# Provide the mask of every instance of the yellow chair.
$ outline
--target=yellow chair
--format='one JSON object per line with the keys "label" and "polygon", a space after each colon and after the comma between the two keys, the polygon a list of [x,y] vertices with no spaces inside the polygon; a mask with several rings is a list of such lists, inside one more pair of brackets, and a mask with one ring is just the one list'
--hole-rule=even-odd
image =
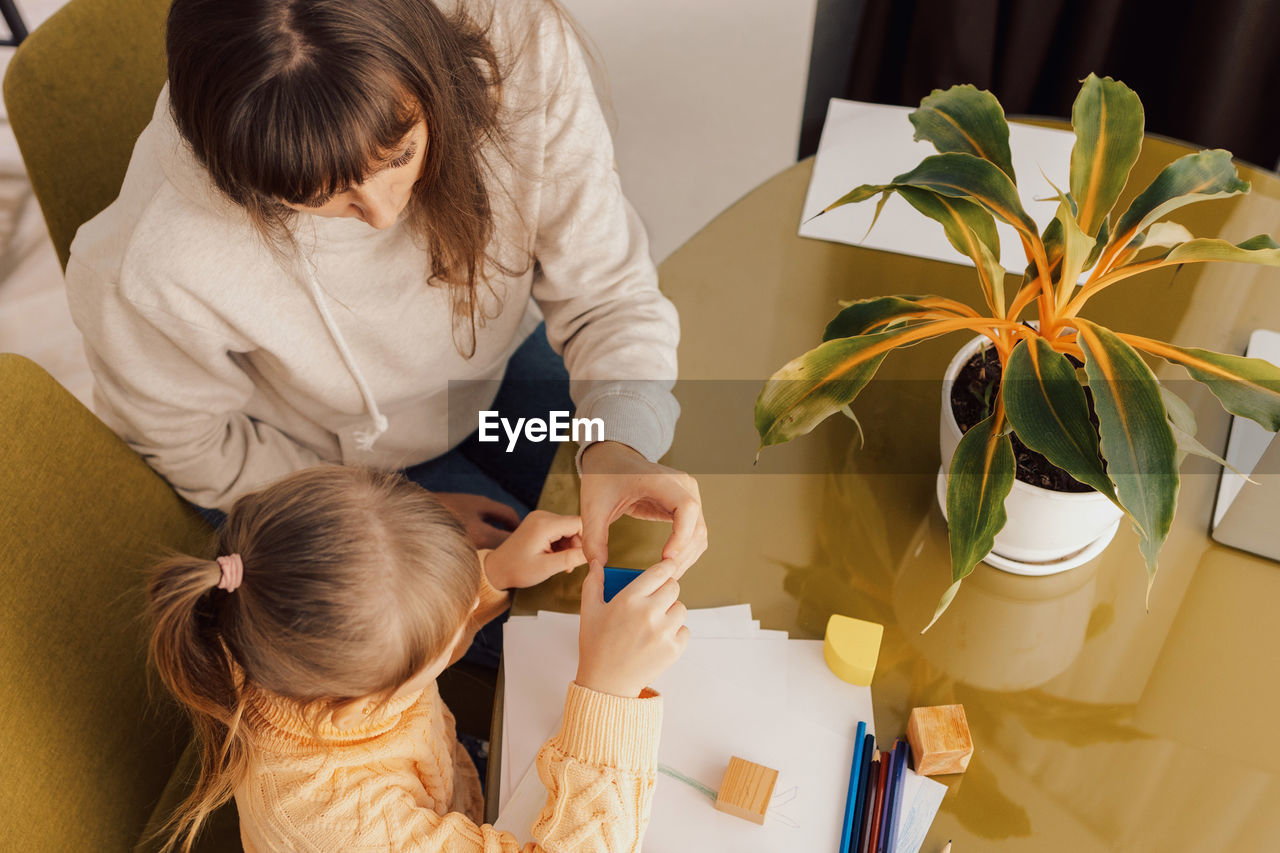
{"label": "yellow chair", "polygon": [[[3,688],[0,695],[0,797],[6,849],[29,851],[133,851],[172,777],[187,740],[189,731],[159,685],[149,685],[144,665],[143,570],[167,548],[205,554],[212,545],[211,528],[123,442],[38,366],[19,356],[3,354],[0,365],[0,570],[4,604],[0,609],[0,658],[3,662]],[[207,834],[208,850],[239,850],[233,812],[219,817],[219,831]]]}
{"label": "yellow chair", "polygon": [[[158,846],[147,840],[189,788],[195,754],[181,751],[189,731],[172,705],[147,697],[141,642],[142,572],[162,548],[203,549],[210,546],[210,528],[111,431],[38,367],[16,356],[0,354],[0,568],[11,599],[0,611],[0,658],[5,662],[4,697],[0,705],[0,811],[8,825],[0,837],[20,850],[153,850]],[[164,25],[170,0],[72,0],[25,39],[11,60],[2,88],[10,122],[62,267],[77,229],[111,203],[118,194],[137,137],[149,121],[166,76]],[[438,685],[464,733],[487,737],[495,689],[493,672],[461,662],[442,676]],[[234,807],[221,808],[196,847],[201,851],[240,850]]]}
{"label": "yellow chair", "polygon": [[4,96],[9,118],[61,265],[65,268],[71,242],[79,226],[106,207],[117,197],[136,138],[149,120],[166,77],[164,26],[170,0],[73,0],[29,35],[15,52],[4,79]]}

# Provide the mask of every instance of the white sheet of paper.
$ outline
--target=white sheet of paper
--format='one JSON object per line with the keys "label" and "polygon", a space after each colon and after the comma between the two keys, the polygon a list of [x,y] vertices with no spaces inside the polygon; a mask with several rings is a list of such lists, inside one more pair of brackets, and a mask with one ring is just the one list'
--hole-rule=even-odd
{"label": "white sheet of paper", "polygon": [[918,775],[906,767],[902,790],[904,805],[899,813],[898,835],[894,853],[918,853],[947,790],[946,786],[927,777]]}
{"label": "white sheet of paper", "polygon": [[[576,673],[579,615],[541,611],[537,618],[519,617],[509,619],[504,630],[504,708],[514,710],[504,715],[499,807],[504,808],[514,787],[534,761],[539,747],[556,731],[563,708],[565,689]],[[712,668],[737,683],[750,683],[762,673],[786,673],[788,664],[786,633],[751,629],[749,605],[728,607],[689,611],[692,639],[677,668],[686,661]],[[773,710],[781,710],[786,691],[762,691],[759,700]]]}
{"label": "white sheet of paper", "polygon": [[[1225,458],[1228,463],[1242,473],[1238,474],[1229,469],[1223,469],[1211,526],[1216,527],[1222,520],[1236,497],[1247,483],[1244,475],[1252,473],[1275,435],[1259,424],[1245,417],[1232,417]],[[1245,354],[1249,357],[1260,358],[1280,367],[1280,332],[1259,329],[1252,333]]]}
{"label": "white sheet of paper", "polygon": [[[810,218],[855,187],[864,184],[883,184],[915,167],[924,157],[937,153],[929,142],[913,140],[914,129],[907,118],[912,108],[831,99],[799,227],[799,235],[972,266],[970,260],[950,246],[940,225],[921,214],[895,194],[891,195],[873,229],[869,232],[877,200],[873,199],[841,207],[814,219]],[[1058,202],[1049,179],[1065,192],[1069,190],[1069,163],[1075,135],[1068,131],[1010,123],[1010,146],[1020,197],[1027,212],[1041,229],[1054,217]],[[1027,264],[1015,229],[996,220],[1001,244],[1000,262],[1011,272],[1021,275]]]}
{"label": "white sheet of paper", "polygon": [[[655,685],[664,695],[664,725],[659,751],[660,774],[644,850],[659,853],[682,853],[689,850],[733,850],[737,853],[761,853],[765,851],[833,849],[839,842],[852,745],[852,730],[844,738],[788,713],[771,712],[759,703],[756,693],[740,687],[689,661],[668,671]],[[729,756],[736,755],[778,770],[779,776],[763,827],[717,811],[711,798],[665,771],[672,770],[714,790],[719,787]],[[546,793],[535,772],[528,772],[496,824],[526,841],[530,825],[545,802]]]}
{"label": "white sheet of paper", "polygon": [[840,736],[847,736],[856,730],[857,721],[866,721],[868,733],[875,735],[871,688],[856,686],[840,680],[831,672],[823,656],[823,640],[789,640],[787,644],[787,693],[791,713]]}

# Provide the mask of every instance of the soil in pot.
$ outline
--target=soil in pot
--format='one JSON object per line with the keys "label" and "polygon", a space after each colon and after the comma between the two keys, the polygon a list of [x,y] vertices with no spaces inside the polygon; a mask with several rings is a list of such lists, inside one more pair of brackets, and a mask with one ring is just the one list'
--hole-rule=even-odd
{"label": "soil in pot", "polygon": [[[951,387],[950,404],[959,429],[963,433],[989,416],[991,403],[999,386],[1002,369],[998,354],[994,348],[987,347],[969,359],[961,369]],[[1080,493],[1092,491],[1091,487],[1082,484],[1065,471],[1049,462],[1044,456],[1026,447],[1014,433],[1011,437],[1016,460],[1016,478],[1024,483],[1059,492]],[[1096,427],[1098,422],[1087,387],[1085,391],[1091,419]]]}

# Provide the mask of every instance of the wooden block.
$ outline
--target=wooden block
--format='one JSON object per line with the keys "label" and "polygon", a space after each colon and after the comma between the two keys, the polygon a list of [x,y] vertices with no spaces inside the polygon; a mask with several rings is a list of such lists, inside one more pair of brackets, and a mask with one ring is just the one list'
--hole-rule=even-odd
{"label": "wooden block", "polygon": [[766,813],[778,775],[777,771],[734,756],[730,760],[722,781],[715,805],[717,810],[760,824],[764,823]]}
{"label": "wooden block", "polygon": [[833,614],[829,619],[824,640],[824,657],[830,669],[842,680],[860,686],[870,686],[873,677],[883,632],[882,625],[837,614]]}
{"label": "wooden block", "polygon": [[914,708],[910,715],[907,728],[907,735],[915,762],[915,773],[930,776],[961,773],[966,770],[973,752],[973,745],[963,706],[959,704]]}

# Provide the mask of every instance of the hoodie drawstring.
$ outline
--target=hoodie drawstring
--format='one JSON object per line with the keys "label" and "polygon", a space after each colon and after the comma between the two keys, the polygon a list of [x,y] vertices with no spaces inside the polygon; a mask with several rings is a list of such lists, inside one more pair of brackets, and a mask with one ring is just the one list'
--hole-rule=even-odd
{"label": "hoodie drawstring", "polygon": [[357,447],[361,451],[371,451],[376,440],[388,430],[388,421],[379,409],[371,391],[329,309],[311,263],[304,256],[300,258],[312,298],[332,339],[338,350],[343,361],[357,386],[370,417],[370,428],[353,431]]}

